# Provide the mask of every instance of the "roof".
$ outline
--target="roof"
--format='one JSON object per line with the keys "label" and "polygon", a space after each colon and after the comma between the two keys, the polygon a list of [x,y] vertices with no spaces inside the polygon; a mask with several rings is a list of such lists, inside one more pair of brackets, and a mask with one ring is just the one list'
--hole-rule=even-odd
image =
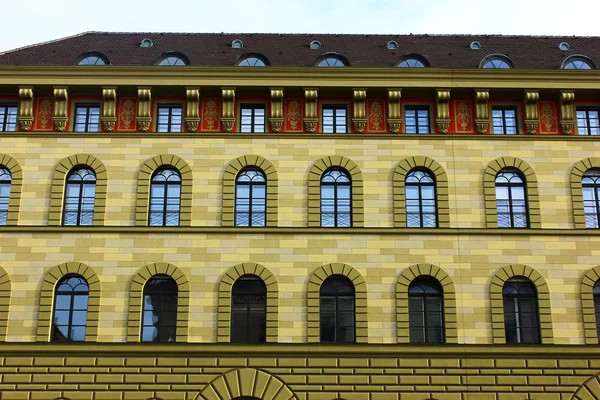
{"label": "roof", "polygon": [[[491,54],[507,55],[517,68],[542,69],[558,69],[567,56],[582,55],[589,57],[596,65],[600,65],[600,37],[550,36],[455,35],[387,35],[321,34],[257,34],[207,33],[126,33],[88,32],[78,35],[0,53],[0,65],[72,65],[87,52],[99,52],[106,56],[111,65],[125,65],[146,66],[153,65],[168,52],[179,52],[186,57],[191,65],[204,66],[234,66],[245,54],[256,53],[266,58],[272,66],[292,67],[311,66],[326,53],[336,53],[346,58],[352,67],[392,67],[408,55],[415,54],[425,59],[431,67],[448,68],[477,68],[483,58]],[[153,47],[139,47],[144,37],[153,41]],[[232,42],[235,38],[243,40],[243,48],[232,48]],[[399,49],[389,50],[386,45],[390,40],[397,41]],[[323,46],[319,49],[310,49],[310,42],[317,39]],[[470,43],[477,40],[481,45],[481,50],[470,49]],[[559,50],[560,42],[568,42],[570,50]]]}

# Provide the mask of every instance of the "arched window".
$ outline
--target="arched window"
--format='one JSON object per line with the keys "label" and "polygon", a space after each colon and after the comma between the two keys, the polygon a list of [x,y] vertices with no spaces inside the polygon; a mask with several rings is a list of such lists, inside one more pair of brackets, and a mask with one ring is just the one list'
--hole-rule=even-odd
{"label": "arched window", "polygon": [[586,227],[589,228],[600,228],[600,169],[592,169],[585,172],[582,178],[582,189]]}
{"label": "arched window", "polygon": [[483,59],[480,64],[480,68],[499,69],[505,69],[514,68],[512,61],[505,56],[501,55],[490,55]]}
{"label": "arched window", "polygon": [[53,318],[52,327],[52,341],[84,341],[86,332],[87,316],[89,293],[89,287],[85,279],[78,275],[67,275],[58,282],[55,289]]}
{"label": "arched window", "polygon": [[438,281],[434,277],[427,276],[425,277],[419,277],[413,280],[408,289],[409,305],[409,319],[410,339],[411,343],[445,343],[444,329],[443,296],[443,291]]}
{"label": "arched window", "polygon": [[241,171],[236,177],[235,190],[235,226],[258,227],[266,226],[266,178],[263,172],[257,169],[249,168]]}
{"label": "arched window", "polygon": [[561,69],[580,70],[587,70],[596,69],[596,67],[592,60],[585,56],[581,55],[571,56],[566,58],[561,65]]}
{"label": "arched window", "polygon": [[63,213],[63,225],[68,226],[89,226],[93,224],[95,196],[96,188],[96,175],[93,170],[84,165],[80,167],[76,167],[71,171],[67,177]]}
{"label": "arched window", "polygon": [[11,187],[12,179],[12,175],[8,168],[7,168],[0,164],[0,226],[6,225],[7,221],[9,204]]}
{"label": "arched window", "polygon": [[495,181],[496,203],[497,207],[498,227],[503,228],[526,228],[529,226],[527,205],[527,197],[525,180],[517,170],[509,169],[502,169],[496,176]]}
{"label": "arched window", "polygon": [[267,60],[264,57],[256,55],[247,55],[240,60],[237,65],[240,66],[252,66],[263,67],[269,65]]}
{"label": "arched window", "polygon": [[177,53],[167,53],[161,57],[157,64],[161,66],[184,66],[190,64],[187,58],[181,54]]}
{"label": "arched window", "polygon": [[321,226],[326,227],[348,227],[352,226],[352,209],[351,180],[349,174],[345,171],[337,168],[333,168],[325,171],[321,178]]}
{"label": "arched window", "polygon": [[429,171],[418,169],[410,171],[405,180],[406,202],[407,227],[437,227],[437,208],[436,185],[434,176]]}
{"label": "arched window", "polygon": [[325,280],[321,285],[320,290],[320,339],[321,343],[355,343],[355,289],[352,283],[347,277],[340,275],[332,275]]}
{"label": "arched window", "polygon": [[409,58],[404,60],[398,64],[399,67],[408,68],[421,68],[425,67],[424,63],[421,61],[417,59],[411,58]]}
{"label": "arched window", "polygon": [[163,168],[156,171],[153,175],[151,181],[149,216],[149,226],[178,226],[180,218],[181,188],[181,176],[177,170],[170,168]]}
{"label": "arched window", "polygon": [[178,298],[178,287],[176,282],[168,275],[155,275],[147,281],[144,287],[143,294],[143,306],[142,323],[141,342],[155,342],[164,343],[176,341],[177,314]]}
{"label": "arched window", "polygon": [[79,65],[108,65],[109,63],[107,58],[103,54],[95,52],[90,52],[85,54],[80,57],[77,63]]}
{"label": "arched window", "polygon": [[524,277],[512,277],[504,284],[502,293],[503,297],[504,318],[506,342],[508,344],[536,344],[541,343],[539,312],[537,293],[535,285],[528,279]]}
{"label": "arched window", "polygon": [[317,66],[320,67],[340,67],[347,66],[348,64],[343,58],[338,55],[326,55],[318,61]]}
{"label": "arched window", "polygon": [[598,280],[594,285],[593,290],[593,294],[595,313],[596,325],[597,331],[597,335],[600,342],[600,280]]}
{"label": "arched window", "polygon": [[244,275],[236,280],[232,288],[231,321],[230,341],[236,343],[254,343],[266,341],[266,287],[264,281],[255,275]]}

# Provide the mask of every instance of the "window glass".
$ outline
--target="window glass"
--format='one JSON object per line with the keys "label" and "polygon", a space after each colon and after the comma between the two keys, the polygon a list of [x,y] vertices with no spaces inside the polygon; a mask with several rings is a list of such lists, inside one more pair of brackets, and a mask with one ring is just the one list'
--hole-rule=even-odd
{"label": "window glass", "polygon": [[405,133],[410,134],[429,134],[430,130],[429,107],[423,107],[407,106],[405,109]]}
{"label": "window glass", "polygon": [[425,66],[423,62],[417,59],[411,58],[404,60],[398,64],[398,67],[407,68],[421,68],[425,67]]}
{"label": "window glass", "polygon": [[245,58],[237,64],[240,66],[253,66],[262,67],[266,66],[265,62],[261,59],[257,57],[250,56]]}
{"label": "window glass", "polygon": [[76,105],[75,111],[75,115],[74,132],[98,132],[100,124],[100,107],[97,105]]}
{"label": "window glass", "polygon": [[237,279],[232,288],[231,321],[231,332],[230,336],[231,342],[238,343],[254,343],[266,341],[266,287],[262,279],[253,275],[244,275]]}
{"label": "window glass", "polygon": [[493,134],[517,134],[517,126],[516,109],[512,108],[492,108]]}
{"label": "window glass", "polygon": [[149,223],[150,226],[179,226],[180,218],[181,186],[181,176],[177,170],[169,168],[163,168],[156,171],[152,177],[151,182],[150,194]]}
{"label": "window glass", "polygon": [[355,290],[353,284],[347,277],[339,275],[332,275],[323,282],[320,289],[320,335],[321,343],[355,343]]}
{"label": "window glass", "polygon": [[177,284],[170,276],[164,275],[156,275],[148,280],[144,287],[143,296],[142,330],[141,337],[141,342],[157,342],[164,343],[176,341],[177,314],[178,298],[178,288]]}
{"label": "window glass", "polygon": [[169,56],[164,58],[160,61],[158,65],[165,66],[182,66],[187,65],[187,63],[183,58],[176,56]]}
{"label": "window glass", "polygon": [[351,181],[347,172],[339,169],[329,169],[321,176],[321,226],[326,227],[348,227],[352,226],[351,191]]}
{"label": "window glass", "polygon": [[334,57],[329,57],[322,59],[317,65],[317,66],[322,67],[339,67],[346,66],[346,65],[341,59]]}
{"label": "window glass", "polygon": [[7,224],[8,211],[9,207],[10,195],[12,180],[12,176],[10,171],[4,166],[0,164],[0,227]]}
{"label": "window glass", "polygon": [[437,208],[436,189],[434,177],[429,171],[421,170],[412,170],[406,177],[405,183],[406,195],[406,205],[407,227],[437,227]]}
{"label": "window glass", "polygon": [[585,172],[582,178],[582,189],[584,210],[586,225],[587,228],[600,228],[600,169],[592,169]]}
{"label": "window glass", "polygon": [[63,213],[63,225],[68,226],[88,226],[93,224],[96,183],[96,176],[93,170],[86,167],[76,167],[67,175]]}
{"label": "window glass", "polygon": [[340,106],[324,105],[322,109],[322,133],[347,133],[347,110],[346,106]]}
{"label": "window glass", "polygon": [[157,132],[182,132],[182,105],[158,105],[158,113]]}
{"label": "window glass", "polygon": [[526,228],[529,226],[525,182],[520,173],[514,170],[506,169],[502,169],[496,176],[495,183],[498,226],[502,228]]}
{"label": "window glass", "polygon": [[443,299],[442,289],[438,281],[431,277],[419,277],[414,280],[409,287],[408,295],[409,297],[409,317],[410,337],[411,343],[445,343],[444,330]]}
{"label": "window glass", "polygon": [[577,58],[570,60],[564,67],[564,69],[586,70],[588,70],[593,69],[592,65],[587,61],[583,59],[578,59]]}
{"label": "window glass", "polygon": [[536,344],[541,343],[537,291],[535,287],[531,281],[524,277],[515,277],[510,279],[504,284],[503,291],[503,301],[505,325],[506,344]]}
{"label": "window glass", "polygon": [[68,275],[57,283],[55,290],[52,335],[52,341],[85,341],[89,293],[89,288],[85,279],[77,275]]}
{"label": "window glass", "polygon": [[0,104],[0,131],[6,132],[11,131],[17,131],[17,106],[12,104]]}
{"label": "window glass", "polygon": [[578,108],[576,112],[578,132],[579,135],[600,135],[600,121],[599,117],[600,113],[600,109],[586,109]]}
{"label": "window glass", "polygon": [[106,60],[102,57],[96,55],[92,55],[84,58],[77,64],[82,65],[105,65],[107,64]]}
{"label": "window glass", "polygon": [[241,116],[240,131],[243,133],[248,133],[265,132],[265,104],[260,104],[256,105],[242,104],[241,107]]}
{"label": "window glass", "polygon": [[236,191],[235,214],[235,226],[266,226],[266,178],[263,172],[257,169],[250,168],[241,171],[236,178]]}
{"label": "window glass", "polygon": [[510,64],[505,60],[501,58],[490,58],[483,64],[483,68],[498,69],[505,69],[512,68]]}

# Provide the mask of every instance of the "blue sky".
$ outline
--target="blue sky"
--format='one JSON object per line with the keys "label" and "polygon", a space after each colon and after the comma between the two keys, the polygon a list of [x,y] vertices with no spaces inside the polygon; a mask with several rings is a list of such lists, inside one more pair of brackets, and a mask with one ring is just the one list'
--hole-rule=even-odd
{"label": "blue sky", "polygon": [[22,0],[3,3],[3,22],[0,26],[0,51],[60,38],[86,31],[213,32],[351,33],[446,34],[453,33],[476,34],[576,35],[599,36],[600,0],[580,0],[567,2],[555,0],[445,0],[295,0],[111,0]]}

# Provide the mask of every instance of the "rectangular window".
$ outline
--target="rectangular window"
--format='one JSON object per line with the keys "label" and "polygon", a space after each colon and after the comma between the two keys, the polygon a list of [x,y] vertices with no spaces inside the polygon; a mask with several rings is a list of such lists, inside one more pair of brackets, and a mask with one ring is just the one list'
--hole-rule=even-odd
{"label": "rectangular window", "polygon": [[578,135],[600,135],[600,121],[599,117],[600,113],[600,109],[592,109],[590,108],[586,109],[578,108],[576,112],[577,120]]}
{"label": "rectangular window", "polygon": [[430,125],[429,106],[407,106],[405,109],[405,133],[410,134],[430,134]]}
{"label": "rectangular window", "polygon": [[322,109],[322,133],[348,133],[347,122],[347,107],[343,105],[342,106],[336,105],[324,105]]}
{"label": "rectangular window", "polygon": [[182,132],[182,105],[158,105],[158,113],[157,132]]}
{"label": "rectangular window", "polygon": [[243,104],[241,107],[241,115],[240,132],[245,133],[256,133],[265,132],[265,106],[262,104],[251,105],[247,104]]}
{"label": "rectangular window", "polygon": [[494,107],[492,110],[493,134],[518,134],[517,125],[516,109],[507,107],[498,108]]}
{"label": "rectangular window", "polygon": [[75,110],[75,115],[74,132],[99,132],[100,111],[100,107],[97,105],[81,105],[77,104]]}
{"label": "rectangular window", "polygon": [[16,131],[17,123],[17,106],[12,104],[2,104],[0,107],[0,131],[6,132],[11,131]]}

